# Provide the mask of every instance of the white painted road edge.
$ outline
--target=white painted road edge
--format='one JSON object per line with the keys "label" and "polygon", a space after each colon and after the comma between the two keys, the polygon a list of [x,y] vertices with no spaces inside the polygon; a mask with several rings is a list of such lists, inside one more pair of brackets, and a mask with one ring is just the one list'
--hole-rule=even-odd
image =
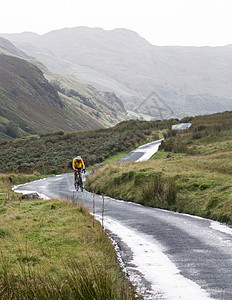
{"label": "white painted road edge", "polygon": [[232,235],[232,228],[227,225],[223,224],[220,223],[216,221],[212,221],[210,225],[210,227],[214,229],[227,234]]}
{"label": "white painted road edge", "polygon": [[[199,285],[181,275],[180,272],[173,262],[165,255],[165,250],[158,242],[148,235],[141,234],[133,229],[129,228],[110,218],[105,216],[104,221],[104,227],[117,236],[129,247],[132,252],[132,260],[130,264],[135,267],[130,267],[131,271],[127,269],[127,272],[130,276],[131,281],[138,285],[140,291],[144,289],[139,282],[140,278],[135,276],[136,272],[137,271],[143,274],[144,278],[151,283],[152,289],[149,294],[151,295],[144,298],[146,299],[157,299],[174,300],[178,299],[187,300],[194,300],[199,299],[203,300],[212,299],[205,290],[201,289]],[[232,229],[228,226],[215,221],[211,221],[210,227],[216,230],[232,235]],[[13,191],[25,194],[26,193],[30,193],[33,191],[23,190],[17,190],[17,186],[15,186]],[[42,199],[50,199],[45,195],[39,194]],[[101,216],[95,216],[101,222]],[[202,218],[200,217],[187,215],[193,218]],[[25,185],[24,184],[19,186],[21,187]],[[132,203],[136,205],[140,204]]]}
{"label": "white painted road edge", "polygon": [[[194,300],[198,299],[205,300],[211,299],[208,293],[197,284],[181,275],[180,272],[173,262],[164,254],[165,250],[158,242],[149,236],[140,233],[117,222],[105,216],[104,221],[104,227],[118,236],[132,251],[133,255],[131,264],[134,265],[134,270],[136,270],[143,274],[144,278],[151,284],[152,288],[151,294],[152,296],[146,299],[158,299],[175,300],[179,299],[186,300]],[[134,271],[131,275],[133,280]],[[129,274],[130,276],[130,270],[127,270]]]}

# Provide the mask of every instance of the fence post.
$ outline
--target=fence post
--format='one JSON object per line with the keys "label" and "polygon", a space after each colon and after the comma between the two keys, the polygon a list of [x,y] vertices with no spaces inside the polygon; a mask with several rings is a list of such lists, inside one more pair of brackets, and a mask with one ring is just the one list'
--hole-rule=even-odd
{"label": "fence post", "polygon": [[93,228],[95,224],[95,193],[93,193]]}
{"label": "fence post", "polygon": [[102,194],[102,232],[104,229],[104,207],[105,209],[104,202],[104,194]]}

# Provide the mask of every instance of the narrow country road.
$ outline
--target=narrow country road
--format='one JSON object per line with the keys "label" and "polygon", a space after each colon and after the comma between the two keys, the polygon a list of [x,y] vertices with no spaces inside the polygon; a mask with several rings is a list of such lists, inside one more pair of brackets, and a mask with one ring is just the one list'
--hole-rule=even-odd
{"label": "narrow country road", "polygon": [[157,152],[160,145],[163,139],[162,139],[140,146],[134,150],[130,152],[130,153],[119,160],[119,162],[133,162],[146,161],[156,152]]}
{"label": "narrow country road", "polygon": [[[132,203],[105,197],[104,208],[104,220],[101,219],[103,201],[101,196],[95,194],[95,212],[96,216],[110,232],[113,239],[117,243],[119,252],[132,281],[136,283],[144,294],[144,299],[165,299],[172,300],[179,299],[190,300],[219,299],[232,300],[232,230],[228,227],[213,221],[183,214],[147,207]],[[64,199],[71,199],[79,203],[83,203],[93,209],[93,195],[87,191],[81,192],[75,192],[73,184],[73,174],[63,174],[23,185],[17,187],[16,192],[36,191],[48,197],[58,197]]]}

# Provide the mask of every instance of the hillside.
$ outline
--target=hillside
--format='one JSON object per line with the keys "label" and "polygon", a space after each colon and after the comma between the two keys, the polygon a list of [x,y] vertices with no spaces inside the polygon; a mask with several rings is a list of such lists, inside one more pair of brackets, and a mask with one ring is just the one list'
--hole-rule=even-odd
{"label": "hillside", "polygon": [[158,151],[149,161],[145,162],[113,164],[109,164],[91,176],[84,188],[99,194],[104,194],[114,198],[136,202],[146,206],[151,206],[204,217],[227,223],[232,224],[232,112],[226,112],[205,116],[199,116],[191,119],[192,126],[187,130],[178,132],[169,130],[164,132],[165,139]]}
{"label": "hillside", "polygon": [[[68,74],[72,74],[98,88],[111,90],[121,97],[130,111],[134,111],[135,116],[143,112],[153,118],[182,117],[188,115],[208,114],[232,109],[232,87],[229,82],[232,75],[232,46],[218,47],[160,47],[152,45],[136,33],[125,29],[105,30],[98,28],[77,27],[58,30],[53,31],[41,36],[33,33],[11,34],[5,36],[26,53],[37,58],[53,71]],[[156,92],[158,96],[154,94],[151,92]]]}
{"label": "hillside", "polygon": [[[91,166],[98,163],[102,163],[107,158],[120,152],[127,152],[138,146],[151,140],[158,139],[158,131],[171,126],[171,121],[152,121],[148,122],[135,120],[131,120],[122,122],[113,127],[104,129],[67,133],[63,133],[48,134],[18,139],[0,144],[0,172],[7,173],[15,171],[29,173],[38,172],[42,174],[55,174],[67,172],[72,170],[71,166],[73,158],[78,155],[82,156],[87,167]],[[14,164],[17,159],[17,166]]]}
{"label": "hillside", "polygon": [[[113,93],[109,92],[99,91],[90,85],[82,83],[74,77],[57,75],[52,73],[43,65],[15,47],[7,40],[0,38],[0,102],[1,106],[0,111],[0,141],[31,134],[52,132],[59,131],[68,131],[94,129],[113,125],[126,118],[126,112],[122,101]],[[51,80],[51,83],[47,80]]]}
{"label": "hillside", "polygon": [[4,38],[0,37],[0,53],[8,55],[12,55],[27,59],[28,59],[32,58],[26,54],[26,53],[14,46],[11,42]]}
{"label": "hillside", "polygon": [[58,130],[68,131],[76,129],[92,128],[99,128],[101,124],[87,119],[83,120],[83,124],[80,123],[81,118],[75,118],[75,114],[71,114],[69,111],[70,108],[62,101],[57,92],[52,86],[44,77],[40,69],[24,60],[14,57],[1,54],[0,57],[0,83],[1,88],[0,92],[1,116],[1,132],[4,134],[13,138],[30,134],[50,132],[60,131]]}

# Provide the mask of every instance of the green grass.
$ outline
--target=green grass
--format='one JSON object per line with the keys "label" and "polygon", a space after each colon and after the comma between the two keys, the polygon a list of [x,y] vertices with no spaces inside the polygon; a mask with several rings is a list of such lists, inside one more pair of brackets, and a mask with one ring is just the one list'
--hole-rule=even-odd
{"label": "green grass", "polygon": [[114,249],[98,221],[93,222],[93,218],[85,207],[69,202],[57,200],[21,200],[13,197],[9,200],[4,199],[0,200],[0,246],[1,250],[0,267],[0,299],[100,299],[135,299],[134,291],[131,285],[126,279],[124,274],[118,265]]}
{"label": "green grass", "polygon": [[182,158],[168,159],[158,159],[143,163],[129,164],[113,164],[106,167],[88,180],[84,188],[99,193],[103,193],[116,198],[132,201],[146,205],[168,209],[197,215],[227,222],[232,224],[232,197],[231,156],[225,158],[215,155],[210,155],[212,157],[198,156],[196,162],[196,157],[184,156]]}
{"label": "green grass", "polygon": [[[226,112],[227,113],[193,118],[191,130],[168,135],[162,145],[160,150],[148,162],[120,164],[110,164],[89,178],[85,187],[90,190],[100,193],[104,193],[110,196],[151,206],[163,208],[197,215],[232,224],[232,122],[232,113]],[[201,134],[196,136],[196,132]],[[169,153],[171,157],[167,158]]]}
{"label": "green grass", "polygon": [[[44,176],[38,173],[28,174],[13,173],[5,174],[1,174],[0,172],[0,193],[6,193],[10,195],[12,195],[13,194],[12,189],[12,185],[16,185],[25,183],[31,181],[39,179],[44,177]],[[2,196],[0,194],[0,201]]]}
{"label": "green grass", "polygon": [[119,160],[123,157],[129,153],[130,153],[130,149],[129,151],[123,151],[116,153],[113,155],[109,157],[101,163],[106,164],[114,162]]}
{"label": "green grass", "polygon": [[[93,176],[88,179],[85,187],[97,193],[104,193],[113,197],[148,205],[201,216],[232,224],[232,114],[228,112],[209,116],[199,117],[192,119],[193,126],[187,131],[174,134],[169,131],[160,151],[148,162],[132,163],[116,163],[118,159],[144,140],[148,141],[169,124],[164,122],[142,122],[136,121],[124,122],[112,129],[81,133],[48,135],[4,144],[0,147],[2,169],[11,170],[11,163],[36,165],[37,159],[47,168],[45,173],[51,170],[46,166],[57,164],[60,172],[65,170],[64,165],[75,155],[69,148],[80,149],[87,155],[89,164],[91,164],[91,155],[95,155],[94,163],[104,162],[106,166],[100,170],[94,172]],[[98,222],[93,223],[93,218],[84,207],[75,205],[73,203],[55,200],[20,200],[11,190],[12,185],[39,178],[41,174],[24,175],[20,174],[1,174],[0,179],[0,192],[8,195],[0,195],[0,245],[1,251],[0,284],[0,299],[134,299],[134,292],[118,265],[113,247]],[[30,152],[29,161],[25,159]],[[172,158],[166,158],[169,153]],[[33,171],[33,167],[27,169]]]}

